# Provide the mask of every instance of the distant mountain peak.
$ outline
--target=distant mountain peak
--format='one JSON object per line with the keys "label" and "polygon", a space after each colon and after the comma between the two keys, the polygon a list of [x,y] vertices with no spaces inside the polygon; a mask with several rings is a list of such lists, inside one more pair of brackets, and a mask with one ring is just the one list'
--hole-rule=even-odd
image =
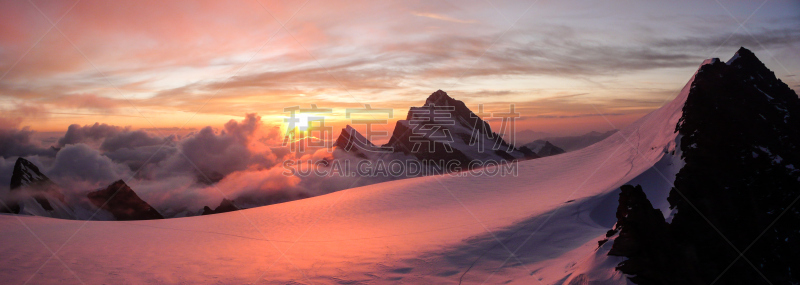
{"label": "distant mountain peak", "polygon": [[522,151],[504,140],[501,135],[493,132],[490,125],[479,116],[474,113],[461,101],[455,99],[442,90],[437,90],[428,96],[423,107],[410,107],[405,120],[398,120],[386,144],[379,146],[372,143],[355,129],[348,125],[342,131],[335,143],[336,148],[365,159],[383,159],[389,156],[412,156],[421,161],[437,161],[435,162],[457,161],[463,165],[468,165],[473,161],[511,161],[519,159],[539,158],[535,153]]}
{"label": "distant mountain peak", "polygon": [[[10,191],[27,190],[22,195],[33,199],[38,206],[32,203],[26,202],[27,199],[23,198],[18,201],[9,201],[6,209],[0,209],[3,212],[7,211],[15,213],[23,213],[43,215],[54,215],[63,218],[75,218],[69,207],[65,206],[66,202],[65,197],[58,185],[51,181],[46,175],[41,172],[37,166],[25,158],[20,157],[16,160],[10,183]],[[41,209],[36,210],[40,205]]]}
{"label": "distant mountain peak", "polygon": [[354,128],[348,125],[344,128],[343,128],[339,136],[335,142],[334,146],[347,152],[352,153],[359,157],[367,158],[367,154],[365,153],[372,149],[376,148],[376,146],[359,132]]}
{"label": "distant mountain peak", "polygon": [[458,101],[449,96],[446,92],[440,89],[430,95],[426,100],[426,105],[433,103],[437,105],[445,105],[452,106],[452,104],[446,104],[448,103],[452,103]]}
{"label": "distant mountain peak", "polygon": [[[531,158],[504,140],[501,135],[493,132],[490,125],[478,115],[474,113],[462,102],[451,97],[443,90],[437,90],[430,95],[423,106],[410,108],[405,120],[398,121],[388,143],[384,146],[392,147],[395,151],[413,155],[421,160],[451,161],[455,160],[465,164],[475,160],[502,160],[509,161],[524,158]],[[425,130],[436,130],[436,132],[425,132]],[[420,148],[427,145],[427,150]]]}
{"label": "distant mountain peak", "polygon": [[223,198],[219,206],[214,209],[212,209],[208,206],[204,207],[202,212],[201,215],[208,215],[221,213],[235,211],[239,210],[240,208],[235,205],[232,200],[226,199],[228,198]]}
{"label": "distant mountain peak", "polygon": [[36,184],[50,183],[50,179],[41,172],[37,166],[28,160],[23,158],[24,157],[19,157],[16,161],[12,175],[10,185],[10,190],[15,190],[24,186]]}
{"label": "distant mountain peak", "polygon": [[373,145],[370,141],[357,130],[351,126],[350,125],[346,125],[346,127],[342,130],[342,134],[340,135],[340,139],[344,134],[344,136],[349,138],[350,140],[355,139],[359,140],[361,142],[369,145]]}
{"label": "distant mountain peak", "polygon": [[750,50],[746,48],[742,47],[724,64],[729,65],[735,64],[741,68],[746,68],[758,72],[769,71],[769,70],[764,63],[760,61],[758,57]]}
{"label": "distant mountain peak", "polygon": [[753,52],[748,49],[744,47],[740,47],[735,54],[736,55],[743,58],[752,58],[757,59],[757,58]]}
{"label": "distant mountain peak", "polygon": [[421,107],[411,107],[406,120],[411,120],[413,115],[419,115],[420,112],[426,110],[430,110],[434,107],[453,107],[451,114],[453,118],[460,118],[469,122],[473,122],[474,120],[479,119],[464,103],[451,97],[445,92],[441,90],[438,90],[431,94],[426,100],[425,104]]}
{"label": "distant mountain peak", "polygon": [[111,213],[117,220],[140,220],[163,219],[162,215],[147,203],[140,198],[123,180],[117,180],[105,188],[102,188],[96,191],[88,193],[87,196],[92,203],[96,206]]}
{"label": "distant mountain peak", "polygon": [[523,145],[524,148],[536,154],[537,156],[542,157],[550,156],[565,153],[565,150],[562,149],[545,140],[536,140],[536,141]]}

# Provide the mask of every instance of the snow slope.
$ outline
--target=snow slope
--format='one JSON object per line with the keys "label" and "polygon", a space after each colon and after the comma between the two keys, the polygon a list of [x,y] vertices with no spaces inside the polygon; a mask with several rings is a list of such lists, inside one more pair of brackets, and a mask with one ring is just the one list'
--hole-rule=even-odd
{"label": "snow slope", "polygon": [[611,284],[626,284],[625,277],[612,269],[620,260],[605,256],[610,243],[597,250],[597,241],[613,226],[619,187],[631,181],[642,185],[655,206],[664,208],[665,198],[675,174],[680,168],[679,154],[672,154],[677,142],[674,131],[691,84],[691,80],[675,100],[608,138],[584,149],[555,156],[520,162],[518,177],[464,176],[441,175],[399,180],[350,189],[298,201],[214,215],[162,220],[123,222],[75,221],[26,216],[0,215],[0,251],[1,261],[0,280],[9,283],[181,283],[375,284],[379,283],[476,284],[557,284],[595,280]]}

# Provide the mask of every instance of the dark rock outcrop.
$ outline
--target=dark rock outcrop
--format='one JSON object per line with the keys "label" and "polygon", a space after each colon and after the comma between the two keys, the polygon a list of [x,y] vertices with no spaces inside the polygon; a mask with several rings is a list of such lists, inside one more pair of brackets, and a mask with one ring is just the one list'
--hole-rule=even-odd
{"label": "dark rock outcrop", "polygon": [[164,219],[161,214],[138,196],[123,180],[118,180],[107,187],[93,192],[88,193],[87,198],[96,206],[111,213],[117,220],[141,220]]}
{"label": "dark rock outcrop", "polygon": [[618,234],[608,254],[615,256],[624,256],[630,259],[617,265],[617,269],[631,275],[630,280],[637,284],[700,284],[688,278],[694,274],[684,274],[692,271],[692,269],[684,267],[680,257],[675,252],[675,246],[669,232],[669,226],[666,222],[661,211],[653,207],[640,186],[623,185],[620,189],[619,205],[616,212],[617,222],[614,229],[609,231],[606,236],[610,238]]}
{"label": "dark rock outcrop", "polygon": [[[800,194],[800,112],[800,97],[777,77],[749,50],[742,47],[728,64],[716,61],[701,67],[695,79],[676,130],[682,135],[681,148],[686,164],[677,175],[674,189],[670,192],[669,201],[672,208],[678,209],[671,226],[676,241],[697,255],[698,271],[705,282],[711,282],[718,278],[717,284],[764,284],[764,275],[774,284],[800,283],[800,257],[800,208],[794,201]],[[745,251],[744,258],[739,258],[739,251]]]}
{"label": "dark rock outcrop", "polygon": [[[401,152],[405,154],[410,154],[414,156],[419,160],[431,162],[446,161],[457,161],[462,165],[468,165],[471,160],[468,156],[461,151],[455,148],[446,149],[446,143],[426,138],[414,138],[414,134],[411,127],[408,126],[406,121],[401,121],[397,122],[392,135],[386,146],[393,148],[395,152]],[[419,141],[424,141],[419,143],[420,149],[414,151],[414,145]]]}
{"label": "dark rock outcrop", "polygon": [[[624,273],[635,275],[642,284],[800,284],[800,257],[800,207],[797,203],[800,191],[800,99],[796,93],[780,80],[749,50],[742,47],[727,64],[715,59],[698,70],[683,108],[683,115],[675,129],[682,135],[680,146],[685,165],[678,173],[668,199],[670,207],[678,210],[668,228],[670,241],[663,241],[664,250],[642,251],[616,251],[617,254],[629,257],[619,268]],[[649,244],[645,236],[629,235],[629,239],[616,240],[614,246],[625,248]],[[676,259],[670,263],[682,266],[682,270],[659,266],[659,259],[669,254]],[[683,283],[669,283],[669,275],[683,275]],[[652,231],[659,231],[661,222],[653,220]]]}
{"label": "dark rock outcrop", "polygon": [[233,201],[223,198],[219,206],[212,210],[210,207],[206,206],[203,209],[203,211],[201,215],[208,215],[221,213],[235,211],[239,210],[239,209],[233,202]]}

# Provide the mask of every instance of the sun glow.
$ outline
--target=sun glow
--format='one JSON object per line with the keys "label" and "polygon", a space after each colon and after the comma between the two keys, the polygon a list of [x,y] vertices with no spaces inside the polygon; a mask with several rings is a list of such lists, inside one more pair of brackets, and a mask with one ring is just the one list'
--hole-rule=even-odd
{"label": "sun glow", "polygon": [[[321,128],[332,128],[328,131],[331,132],[335,129],[330,124],[333,120],[323,115],[314,113],[308,113],[296,112],[290,116],[282,116],[281,130],[286,138],[292,142],[300,140],[304,138],[317,138],[317,134],[319,133]],[[331,134],[327,134],[326,137],[332,136]]]}

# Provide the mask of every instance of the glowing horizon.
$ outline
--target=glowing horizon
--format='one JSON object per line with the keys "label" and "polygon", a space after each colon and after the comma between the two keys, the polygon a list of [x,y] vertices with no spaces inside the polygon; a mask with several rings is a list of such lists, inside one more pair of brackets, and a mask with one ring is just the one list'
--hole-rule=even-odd
{"label": "glowing horizon", "polygon": [[139,129],[198,129],[208,126],[217,128],[231,119],[240,120],[247,113],[258,113],[266,125],[281,126],[285,107],[314,105],[335,110],[330,120],[336,132],[347,123],[343,109],[364,107],[393,108],[395,116],[384,129],[392,130],[395,120],[404,118],[409,107],[422,105],[428,95],[440,88],[475,111],[480,103],[489,111],[502,111],[513,103],[522,116],[516,128],[562,135],[621,128],[673,98],[705,57],[729,58],[741,45],[752,49],[794,89],[799,86],[795,76],[800,60],[794,45],[800,40],[798,2],[772,1],[764,4],[734,1],[694,4],[666,2],[646,5],[633,2],[601,4],[574,2],[479,1],[466,3],[384,2],[247,1],[234,3],[206,2],[77,1],[33,2],[3,2],[0,12],[0,103],[4,125],[46,132],[64,132],[70,124],[90,125],[96,122]]}

